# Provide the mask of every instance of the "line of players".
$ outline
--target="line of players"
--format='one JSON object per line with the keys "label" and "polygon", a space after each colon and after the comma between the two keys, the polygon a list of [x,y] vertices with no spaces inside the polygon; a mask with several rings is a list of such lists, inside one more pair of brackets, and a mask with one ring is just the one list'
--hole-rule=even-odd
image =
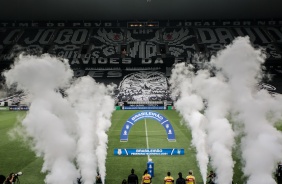
{"label": "line of players", "polygon": [[[179,178],[176,180],[176,184],[196,184],[196,180],[194,176],[193,177],[193,173],[191,170],[188,172],[188,176],[185,178],[182,177],[182,173],[180,171],[178,174]],[[122,184],[138,184],[138,177],[135,173],[134,175],[134,169],[132,169],[131,172],[130,176],[129,174],[127,181],[125,178],[122,182]],[[141,180],[141,184],[148,184],[152,183],[152,178],[150,174],[149,175],[147,170],[145,170]],[[164,184],[174,184],[174,178],[172,177],[170,172],[167,172],[167,176],[164,179]],[[210,175],[209,177],[211,177]]]}
{"label": "line of players", "polygon": [[[196,184],[196,180],[194,176],[193,177],[193,173],[190,169],[186,178],[183,178],[181,172],[178,173],[178,179],[177,179],[175,184]],[[127,181],[125,178],[122,182],[122,184],[138,184],[138,176],[134,173],[134,169],[131,169],[131,174],[129,175]],[[15,174],[11,173],[6,179],[4,175],[0,175],[0,184],[5,183],[5,184],[14,183],[14,178]],[[280,162],[277,167],[275,175],[277,180],[277,184],[282,184],[282,162]],[[141,184],[151,184],[152,182],[152,178],[150,174],[149,175],[147,170],[145,170],[143,175],[142,177]],[[209,184],[215,184],[215,182],[216,174],[212,171],[211,170],[208,176],[207,175],[208,183]],[[167,176],[165,177],[164,178],[164,184],[174,184],[174,178],[172,177],[170,172],[167,172]],[[96,184],[102,183],[101,178],[99,172],[97,172],[96,180]],[[20,172],[16,174],[17,175],[15,176],[23,174]],[[79,178],[77,183],[81,183],[80,178]]]}
{"label": "line of players", "polygon": [[[193,173],[191,170],[188,172],[188,176],[185,178],[182,177],[182,173],[180,171],[178,174],[178,179],[177,179],[175,184],[196,184],[196,180],[194,176],[193,177]],[[127,181],[124,179],[122,182],[122,184],[138,184],[138,177],[135,173],[134,175],[134,169],[132,169]],[[277,184],[282,184],[282,162],[280,162],[277,167],[275,174],[276,180],[277,180]],[[150,174],[149,175],[147,170],[145,170],[143,175],[142,177],[141,184],[148,184],[152,183],[152,178]],[[211,170],[207,177],[207,183],[210,184],[216,184],[215,182],[216,178],[216,174],[212,171]],[[167,176],[165,177],[164,178],[164,184],[174,184],[174,178],[172,177],[170,172],[167,172]]]}

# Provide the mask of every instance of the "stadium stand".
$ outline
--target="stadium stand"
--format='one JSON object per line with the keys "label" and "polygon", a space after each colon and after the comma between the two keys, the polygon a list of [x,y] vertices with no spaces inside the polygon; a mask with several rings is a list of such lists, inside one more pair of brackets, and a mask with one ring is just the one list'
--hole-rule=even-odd
{"label": "stadium stand", "polygon": [[[153,104],[159,101],[171,101],[169,93],[167,79],[170,75],[172,66],[176,62],[189,62],[200,68],[202,63],[208,61],[209,58],[230,43],[238,36],[249,36],[254,47],[264,48],[267,58],[265,64],[265,70],[273,76],[273,81],[269,84],[261,84],[261,87],[269,89],[273,93],[282,93],[282,84],[280,79],[282,75],[282,34],[281,21],[240,21],[209,21],[205,22],[197,21],[191,21],[187,22],[183,21],[170,21],[169,25],[164,21],[154,22],[154,24],[125,22],[117,24],[114,22],[102,22],[98,23],[92,22],[87,23],[67,22],[40,22],[36,24],[18,22],[1,24],[0,29],[0,65],[1,71],[9,67],[13,60],[19,53],[24,52],[28,54],[37,54],[48,53],[55,56],[68,59],[76,77],[88,75],[92,76],[95,80],[106,84],[114,82],[118,86],[115,93],[117,102],[125,102],[129,104],[142,104],[142,100],[147,104]],[[160,84],[160,80],[162,85],[156,85],[156,81]]]}

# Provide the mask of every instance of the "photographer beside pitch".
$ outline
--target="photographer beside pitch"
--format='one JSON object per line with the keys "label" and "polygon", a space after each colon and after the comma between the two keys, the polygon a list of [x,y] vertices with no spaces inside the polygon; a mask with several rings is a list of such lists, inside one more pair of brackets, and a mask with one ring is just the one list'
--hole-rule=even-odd
{"label": "photographer beside pitch", "polygon": [[15,174],[14,173],[10,173],[8,177],[6,179],[4,183],[5,184],[13,184],[13,183],[15,180]]}
{"label": "photographer beside pitch", "polygon": [[16,173],[10,173],[8,177],[6,179],[3,184],[13,184],[18,180],[18,176],[22,175],[22,172],[17,172],[19,173],[14,174]]}

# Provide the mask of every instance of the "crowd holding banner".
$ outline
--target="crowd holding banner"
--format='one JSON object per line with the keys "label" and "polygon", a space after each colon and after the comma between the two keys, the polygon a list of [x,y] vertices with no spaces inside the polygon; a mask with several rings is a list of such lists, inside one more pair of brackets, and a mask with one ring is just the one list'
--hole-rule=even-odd
{"label": "crowd holding banner", "polygon": [[[68,59],[76,77],[89,75],[98,80],[108,83],[113,80],[118,84],[128,75],[135,72],[144,72],[149,71],[162,72],[165,77],[169,77],[174,63],[181,62],[187,62],[199,67],[213,55],[230,43],[238,36],[248,36],[254,47],[264,48],[266,55],[265,70],[276,76],[280,76],[282,72],[282,20],[225,20],[191,21],[175,21],[123,21],[119,22],[113,21],[77,21],[73,22],[69,21],[46,21],[36,22],[32,21],[22,22],[17,22],[2,21],[0,24],[0,66],[1,70],[9,67],[15,57],[23,51],[29,54],[39,55],[43,53],[48,53],[58,57]],[[123,49],[126,53],[122,54]]]}

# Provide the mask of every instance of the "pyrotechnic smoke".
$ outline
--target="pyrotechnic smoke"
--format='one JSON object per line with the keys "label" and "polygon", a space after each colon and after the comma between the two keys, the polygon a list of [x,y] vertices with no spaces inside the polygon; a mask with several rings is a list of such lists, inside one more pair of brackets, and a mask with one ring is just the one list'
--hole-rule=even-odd
{"label": "pyrotechnic smoke", "polygon": [[[109,91],[113,88],[98,84],[91,77],[84,77],[79,79],[71,86],[71,81],[73,76],[73,72],[66,61],[63,62],[48,55],[43,55],[42,57],[26,56],[21,55],[15,63],[11,70],[4,72],[6,78],[6,82],[9,86],[16,83],[19,90],[24,90],[24,93],[31,94],[31,104],[30,109],[26,117],[23,121],[23,125],[28,135],[33,141],[33,149],[38,156],[42,156],[44,160],[42,171],[47,173],[45,181],[48,184],[55,184],[59,183],[66,184],[75,183],[80,174],[85,184],[94,184],[97,168],[98,168],[104,180],[105,174],[105,166],[107,137],[106,132],[111,124],[110,120],[114,105],[113,99],[109,95]],[[64,98],[59,92],[59,88],[64,88],[68,97]]]}
{"label": "pyrotechnic smoke", "polygon": [[226,118],[230,110],[230,100],[231,94],[227,84],[226,85],[225,79],[220,73],[213,77],[211,77],[209,71],[203,70],[204,71],[199,71],[195,79],[194,85],[197,90],[198,94],[202,96],[207,102],[207,107],[205,110],[205,115],[208,119],[207,128],[207,141],[209,149],[209,154],[211,158],[211,165],[215,170],[217,174],[217,184],[231,184],[233,175],[233,167],[234,165],[232,157],[232,149],[234,145],[234,133],[231,126],[229,122]]}
{"label": "pyrotechnic smoke", "polygon": [[[282,159],[282,134],[273,126],[277,120],[281,118],[282,109],[281,104],[282,100],[282,96],[271,96],[266,90],[259,90],[257,86],[262,78],[262,73],[261,64],[264,63],[265,57],[260,50],[254,49],[249,42],[248,38],[241,38],[234,39],[234,42],[225,49],[218,53],[217,57],[213,57],[211,61],[211,65],[216,68],[215,75],[211,76],[210,72],[206,70],[199,70],[196,75],[192,71],[191,66],[186,67],[183,63],[176,65],[172,72],[171,80],[172,96],[178,100],[175,103],[176,108],[184,118],[190,125],[194,141],[194,135],[202,143],[200,148],[204,147],[206,137],[204,128],[206,128],[208,142],[207,143],[212,167],[217,171],[217,184],[229,184],[232,182],[233,170],[232,149],[234,145],[234,132],[231,125],[226,117],[231,114],[235,122],[235,126],[242,127],[237,129],[239,134],[243,135],[241,149],[244,168],[244,173],[248,178],[247,184],[261,184],[265,183],[274,184],[273,173],[277,162]],[[192,128],[196,127],[191,125],[193,113],[199,116],[198,121],[194,121],[196,126],[200,127],[201,133],[193,134],[198,132]],[[203,109],[202,102],[204,98],[207,102],[207,106],[205,110],[205,125],[202,124],[204,117],[198,112]],[[198,156],[199,165],[202,175],[204,166],[206,164],[205,159],[200,161]],[[197,149],[197,156],[203,149],[197,148],[196,142],[193,142]]]}
{"label": "pyrotechnic smoke", "polygon": [[268,117],[270,113],[275,114],[281,114],[281,97],[273,97],[264,90],[259,91],[257,88],[257,83],[261,81],[262,75],[261,64],[265,62],[265,57],[260,50],[255,50],[251,45],[248,38],[244,38],[240,37],[235,40],[233,44],[229,46],[218,55],[217,59],[210,61],[219,69],[221,69],[223,74],[227,77],[232,96],[231,100],[233,116],[236,118],[237,122],[243,124],[243,132],[245,136],[243,137],[241,146],[243,159],[245,163],[244,170],[244,174],[249,177],[247,183],[250,184],[261,184],[265,183],[272,184],[276,183],[272,174],[276,164],[282,157],[282,139],[281,132],[277,131]]}
{"label": "pyrotechnic smoke", "polygon": [[205,124],[206,120],[204,116],[200,112],[204,107],[203,101],[201,97],[194,93],[193,84],[194,77],[193,68],[191,65],[185,66],[185,63],[180,63],[176,65],[172,71],[172,74],[169,82],[171,85],[172,95],[176,100],[175,104],[176,110],[180,112],[184,119],[187,124],[186,125],[191,128],[192,136],[192,143],[195,147],[197,151],[196,156],[200,170],[204,183],[206,183],[208,156],[206,148],[206,141]]}
{"label": "pyrotechnic smoke", "polygon": [[77,149],[77,163],[80,170],[81,175],[82,179],[85,184],[93,184],[95,181],[95,176],[98,165],[97,160],[95,153],[96,148],[97,144],[97,137],[95,131],[97,124],[96,118],[96,114],[99,110],[96,105],[97,97],[94,95],[96,91],[94,87],[95,83],[90,77],[84,77],[86,78],[81,78],[76,81],[71,88],[66,91],[68,98],[72,105],[78,117],[77,126],[78,130],[77,132],[78,136]]}
{"label": "pyrotechnic smoke", "polygon": [[[99,113],[97,114],[98,120],[98,124],[96,132],[99,142],[98,141],[98,146],[96,152],[100,172],[102,180],[104,184],[106,173],[106,169],[105,164],[107,153],[107,149],[108,137],[106,133],[109,129],[111,125],[111,121],[110,120],[112,113],[114,110],[114,99],[109,96],[104,95],[103,97],[102,95],[98,105],[100,109]],[[114,90],[114,86],[107,86],[107,88],[103,87],[105,86],[100,86],[101,90],[99,91],[101,91],[108,94]]]}
{"label": "pyrotechnic smoke", "polygon": [[103,85],[97,83],[89,76],[78,79],[71,88],[67,90],[68,98],[75,110],[79,120],[77,122],[78,132],[79,136],[77,152],[77,162],[80,169],[81,174],[84,184],[93,184],[95,180],[96,173],[98,168],[102,178],[102,181],[104,181],[106,172],[105,167],[105,163],[107,152],[106,146],[107,142],[107,136],[106,132],[111,124],[110,120],[112,111],[114,110],[114,103],[113,99],[109,95],[109,88]]}
{"label": "pyrotechnic smoke", "polygon": [[14,83],[17,83],[17,88],[33,95],[30,110],[26,117],[22,123],[26,130],[28,136],[32,138],[34,147],[32,148],[38,156],[43,156],[44,162],[42,169],[43,172],[48,172],[45,181],[47,184],[62,183],[66,184],[75,181],[78,176],[78,173],[73,162],[75,157],[76,143],[75,138],[71,135],[72,131],[69,124],[74,124],[73,112],[68,103],[57,91],[55,90],[61,86],[67,86],[72,76],[72,71],[66,62],[62,62],[47,55],[42,57],[20,56],[13,66],[11,70],[4,72],[7,85],[10,86]]}

